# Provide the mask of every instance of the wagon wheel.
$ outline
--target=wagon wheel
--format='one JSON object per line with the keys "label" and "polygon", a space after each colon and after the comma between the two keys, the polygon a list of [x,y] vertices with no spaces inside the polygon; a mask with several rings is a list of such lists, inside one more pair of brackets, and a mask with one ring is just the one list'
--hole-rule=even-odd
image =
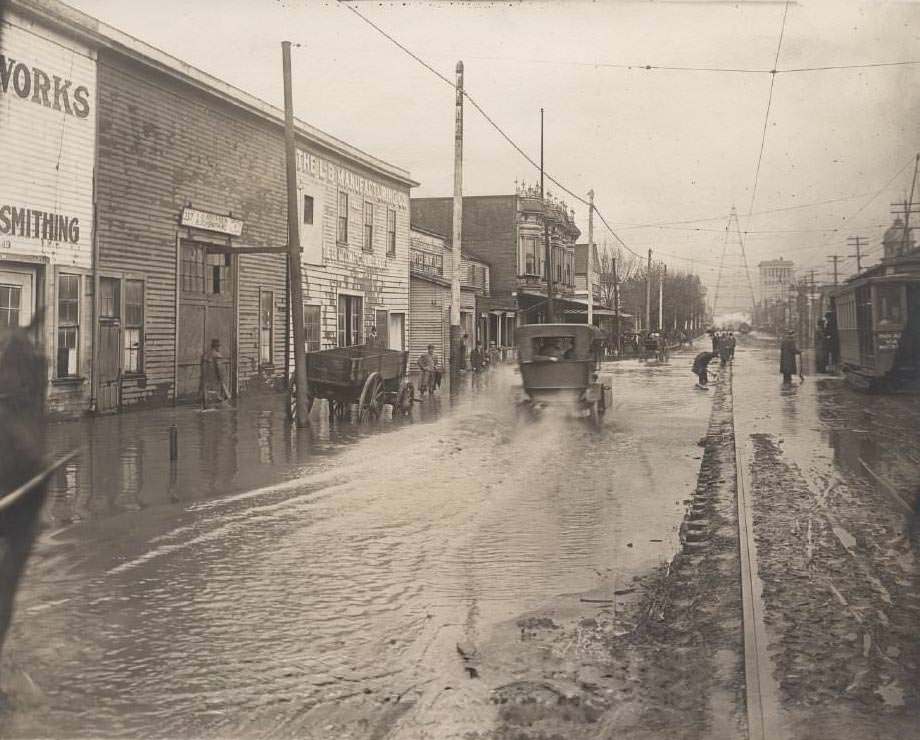
{"label": "wagon wheel", "polygon": [[363,422],[369,418],[377,419],[380,416],[384,402],[384,392],[383,381],[378,372],[373,372],[368,376],[361,393],[359,404],[359,421]]}
{"label": "wagon wheel", "polygon": [[[288,419],[291,421],[296,421],[296,380],[293,376],[289,382],[288,393]],[[315,398],[308,393],[307,402],[307,412],[308,416],[312,410]]]}

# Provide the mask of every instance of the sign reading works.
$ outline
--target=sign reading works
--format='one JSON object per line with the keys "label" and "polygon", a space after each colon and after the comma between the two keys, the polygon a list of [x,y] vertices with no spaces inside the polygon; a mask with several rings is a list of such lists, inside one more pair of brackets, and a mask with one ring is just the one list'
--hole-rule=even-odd
{"label": "sign reading works", "polygon": [[0,157],[4,173],[0,180],[0,259],[15,260],[17,256],[44,257],[51,263],[88,268],[91,263],[93,169],[94,165],[96,62],[91,50],[23,18],[6,13],[0,31]]}

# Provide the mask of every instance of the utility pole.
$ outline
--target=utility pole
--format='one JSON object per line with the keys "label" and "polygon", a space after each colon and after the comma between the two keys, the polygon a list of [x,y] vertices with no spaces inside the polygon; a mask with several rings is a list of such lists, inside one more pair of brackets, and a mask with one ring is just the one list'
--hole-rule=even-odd
{"label": "utility pole", "polygon": [[287,190],[288,244],[290,309],[293,326],[294,341],[296,426],[300,429],[308,424],[304,318],[303,313],[303,293],[301,255],[299,232],[299,209],[297,185],[295,139],[292,93],[291,42],[285,41],[282,45],[285,123],[286,184]]}
{"label": "utility pole", "polygon": [[552,254],[549,236],[549,230],[545,197],[544,192],[544,110],[541,106],[540,113],[540,189],[543,212],[545,257],[545,261],[547,296],[546,323],[555,323],[553,296],[554,288],[553,284],[552,259]]}
{"label": "utility pole", "polygon": [[457,388],[462,354],[461,318],[460,307],[461,302],[460,271],[462,252],[462,162],[463,136],[463,79],[464,67],[462,61],[458,61],[456,67],[455,127],[454,148],[454,178],[451,259],[452,266],[451,277],[451,294],[449,338],[450,344],[450,364],[449,373],[452,389]]}
{"label": "utility pole", "polygon": [[910,197],[905,212],[904,237],[903,241],[905,254],[910,250],[910,232],[909,221],[911,213],[913,209],[914,194],[918,171],[918,166],[920,166],[920,152],[915,157],[915,168],[911,185]]}
{"label": "utility pole", "polygon": [[838,263],[843,257],[835,254],[828,256],[829,261],[833,261],[833,282],[834,286],[838,286]]}
{"label": "utility pole", "polygon": [[588,238],[587,260],[586,264],[587,300],[587,321],[588,325],[593,325],[593,249],[594,249],[593,236],[594,189],[588,191],[589,205]]}
{"label": "utility pole", "polygon": [[651,290],[651,275],[652,251],[650,248],[648,252],[646,276],[646,292],[645,315],[645,328],[647,332],[651,329],[650,312]]}
{"label": "utility pole", "polygon": [[861,261],[862,257],[861,248],[867,245],[868,241],[860,236],[849,236],[847,245],[855,249],[855,254],[848,255],[851,258],[855,258],[857,262],[857,273],[862,273]]}
{"label": "utility pole", "polygon": [[664,327],[663,306],[663,286],[666,275],[666,265],[662,265],[659,275],[659,305],[658,328],[659,332],[663,331]]}
{"label": "utility pole", "polygon": [[613,297],[615,317],[616,344],[618,355],[621,349],[620,345],[621,329],[619,309],[620,304],[619,295],[618,277],[617,272],[617,260],[616,255],[612,255],[611,261],[613,276]]}

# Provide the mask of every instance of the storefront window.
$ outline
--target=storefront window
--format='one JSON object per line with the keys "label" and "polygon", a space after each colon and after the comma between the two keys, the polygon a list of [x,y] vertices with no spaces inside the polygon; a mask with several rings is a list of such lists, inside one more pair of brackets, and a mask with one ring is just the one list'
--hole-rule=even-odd
{"label": "storefront window", "polygon": [[21,286],[0,285],[0,328],[15,327],[19,327],[21,304]]}
{"label": "storefront window", "polygon": [[79,320],[80,316],[80,277],[76,275],[60,275],[58,283],[58,324],[56,370],[56,378],[74,377],[78,375]]}
{"label": "storefront window", "polygon": [[198,245],[183,243],[182,248],[180,270],[182,291],[189,293],[203,293],[205,284],[204,259],[204,249]]}
{"label": "storefront window", "polygon": [[363,300],[360,296],[340,295],[338,299],[338,346],[349,346],[361,344],[363,340],[362,326]]}
{"label": "storefront window", "polygon": [[260,362],[264,365],[270,365],[273,361],[273,318],[274,312],[273,291],[262,290],[260,293],[260,319],[259,330],[260,352]]}
{"label": "storefront window", "polygon": [[99,314],[101,318],[116,319],[120,318],[120,280],[116,278],[106,278],[104,277],[100,279],[100,303]]}
{"label": "storefront window", "polygon": [[126,280],[125,285],[124,359],[124,373],[143,373],[143,336],[144,314],[144,285],[142,280]]}
{"label": "storefront window", "polygon": [[337,235],[337,242],[347,245],[348,239],[348,194],[340,191],[338,195]]}
{"label": "storefront window", "polygon": [[307,352],[319,351],[321,347],[321,306],[315,305],[304,305],[304,312],[305,343]]}
{"label": "storefront window", "polygon": [[229,294],[230,290],[229,278],[230,268],[230,255],[222,253],[211,253],[207,255],[207,284],[208,292],[215,295],[225,294]]}

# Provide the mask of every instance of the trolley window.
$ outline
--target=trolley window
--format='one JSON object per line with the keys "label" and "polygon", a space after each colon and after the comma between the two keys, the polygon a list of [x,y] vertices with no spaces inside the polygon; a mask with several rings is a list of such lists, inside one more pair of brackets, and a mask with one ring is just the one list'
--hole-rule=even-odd
{"label": "trolley window", "polygon": [[877,319],[879,327],[893,327],[902,325],[904,314],[902,302],[903,298],[903,285],[877,285],[876,290]]}

